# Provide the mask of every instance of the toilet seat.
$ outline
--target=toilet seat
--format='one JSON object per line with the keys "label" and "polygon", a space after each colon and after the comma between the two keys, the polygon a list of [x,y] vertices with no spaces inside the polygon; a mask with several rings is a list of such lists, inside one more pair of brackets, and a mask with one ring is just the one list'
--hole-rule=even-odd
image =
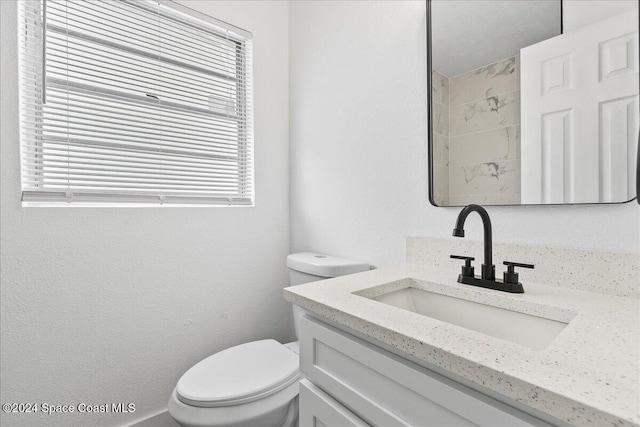
{"label": "toilet seat", "polygon": [[191,406],[207,408],[238,405],[262,399],[284,389],[297,382],[300,376],[298,355],[288,348],[274,340],[268,339],[248,343],[229,348],[213,355],[196,364],[181,377],[176,387],[176,397],[183,403]]}

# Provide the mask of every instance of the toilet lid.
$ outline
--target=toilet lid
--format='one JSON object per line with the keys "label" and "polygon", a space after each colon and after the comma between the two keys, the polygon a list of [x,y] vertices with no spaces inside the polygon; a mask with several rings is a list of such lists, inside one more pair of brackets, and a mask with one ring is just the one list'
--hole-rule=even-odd
{"label": "toilet lid", "polygon": [[217,353],[201,361],[188,370],[180,379],[176,387],[177,397],[184,403],[194,406],[209,407],[234,405],[244,403],[263,398],[285,388],[296,381],[299,376],[299,356],[275,340],[268,339],[235,346]]}

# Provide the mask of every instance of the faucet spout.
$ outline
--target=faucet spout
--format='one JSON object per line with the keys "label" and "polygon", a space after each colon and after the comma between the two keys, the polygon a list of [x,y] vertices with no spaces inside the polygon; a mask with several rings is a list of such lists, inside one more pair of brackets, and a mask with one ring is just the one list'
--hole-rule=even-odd
{"label": "faucet spout", "polygon": [[468,215],[472,212],[477,212],[480,216],[483,222],[484,234],[484,262],[482,265],[482,279],[491,280],[495,280],[495,267],[492,261],[492,230],[490,218],[486,210],[481,206],[474,204],[470,204],[462,209],[457,218],[456,224],[453,233],[453,237],[464,237],[464,224]]}

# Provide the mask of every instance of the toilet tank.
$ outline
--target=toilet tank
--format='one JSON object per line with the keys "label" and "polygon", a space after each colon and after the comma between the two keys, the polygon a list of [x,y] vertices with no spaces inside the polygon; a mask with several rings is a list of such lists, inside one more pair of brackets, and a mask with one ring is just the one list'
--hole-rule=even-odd
{"label": "toilet tank", "polygon": [[[359,261],[351,260],[322,254],[307,252],[288,255],[287,260],[287,266],[289,269],[290,281],[290,285],[293,286],[325,279],[366,271],[370,269],[370,265]],[[296,337],[298,337],[298,319],[304,314],[304,310],[298,306],[293,305],[294,319],[294,325]]]}

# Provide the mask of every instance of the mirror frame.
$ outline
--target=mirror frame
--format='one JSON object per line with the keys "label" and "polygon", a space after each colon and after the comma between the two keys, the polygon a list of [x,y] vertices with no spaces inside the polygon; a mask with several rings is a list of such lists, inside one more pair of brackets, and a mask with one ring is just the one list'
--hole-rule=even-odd
{"label": "mirror frame", "polygon": [[[450,208],[459,208],[464,205],[457,205],[443,206],[435,203],[433,191],[434,191],[433,178],[434,169],[433,164],[434,158],[433,149],[432,96],[432,25],[431,4],[433,0],[426,0],[426,46],[427,50],[426,54],[427,62],[427,129],[428,151],[427,155],[428,161],[428,199],[430,204],[435,207]],[[636,165],[636,196],[627,201],[615,202],[565,203],[533,204],[512,204],[494,205],[488,204],[483,206],[517,207],[518,206],[560,206],[583,205],[617,205],[629,203],[635,200],[640,204],[640,133],[639,131],[638,142],[638,157]],[[561,3],[560,7],[561,25],[561,34],[563,34],[563,2],[566,0],[559,0]],[[639,16],[640,14],[640,0],[639,1]]]}

